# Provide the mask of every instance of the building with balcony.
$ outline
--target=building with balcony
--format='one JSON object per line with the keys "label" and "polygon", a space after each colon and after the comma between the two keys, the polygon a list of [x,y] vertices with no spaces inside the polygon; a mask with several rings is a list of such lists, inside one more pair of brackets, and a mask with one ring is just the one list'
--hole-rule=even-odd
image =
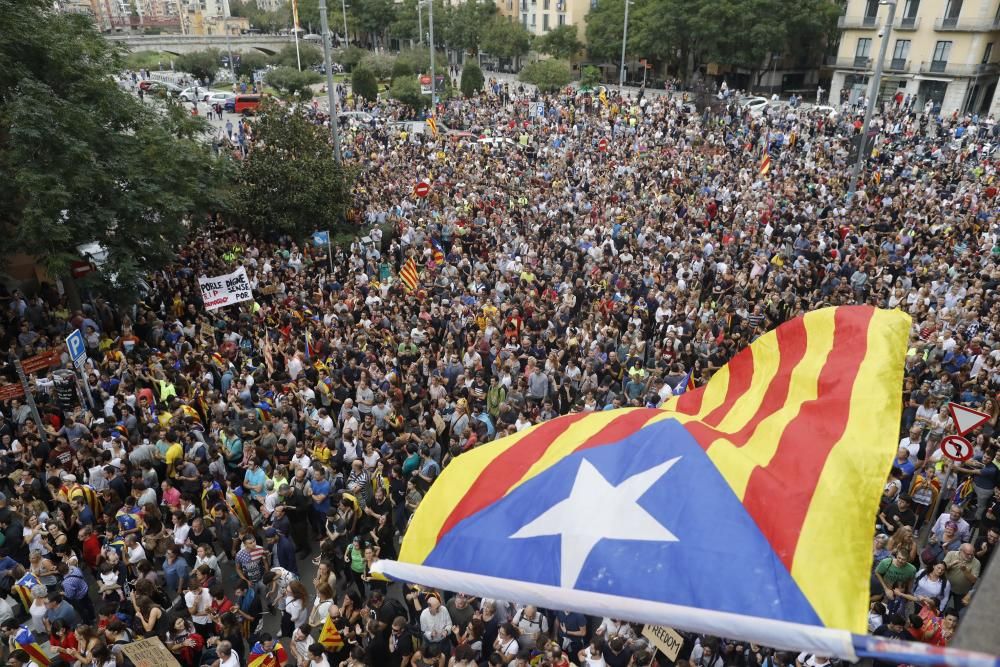
{"label": "building with balcony", "polygon": [[[879,96],[882,100],[890,98],[900,91],[915,98],[916,107],[921,107],[929,100],[940,107],[942,113],[1000,112],[1000,99],[996,99],[997,83],[1000,78],[1000,0],[896,0],[896,10],[885,58]],[[847,0],[845,14],[837,21],[842,33],[838,54],[827,63],[832,70],[830,101],[856,100],[867,93],[889,11],[879,0]]]}
{"label": "building with balcony", "polygon": [[596,4],[596,0],[496,0],[499,14],[513,21],[520,21],[527,30],[537,36],[542,36],[554,28],[564,25],[576,26],[580,41],[585,41],[585,18],[592,7]]}

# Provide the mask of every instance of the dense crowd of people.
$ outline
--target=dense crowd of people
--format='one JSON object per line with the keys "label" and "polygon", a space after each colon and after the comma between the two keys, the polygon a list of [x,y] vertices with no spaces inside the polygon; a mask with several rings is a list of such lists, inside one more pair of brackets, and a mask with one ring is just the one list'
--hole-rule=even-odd
{"label": "dense crowd of people", "polygon": [[[53,369],[31,376],[40,425],[23,398],[6,400],[0,409],[0,594],[0,620],[9,666],[35,661],[18,638],[23,625],[56,663],[126,667],[125,645],[141,637],[158,637],[183,667],[526,665],[612,667],[666,662],[629,622],[384,582],[369,575],[372,562],[395,555],[410,518],[444,467],[462,452],[568,412],[658,405],[690,377],[698,387],[748,342],[792,317],[822,306],[859,303],[906,310],[913,318],[898,455],[873,530],[870,630],[878,635],[947,645],[995,550],[1000,532],[1000,495],[995,450],[1000,378],[1000,265],[992,123],[974,116],[938,118],[890,101],[876,117],[879,138],[853,203],[845,203],[850,139],[859,128],[857,109],[815,112],[772,104],[762,115],[741,109],[735,94],[704,114],[681,98],[564,93],[542,96],[492,82],[479,98],[441,103],[438,134],[385,122],[406,115],[390,101],[371,108],[381,120],[344,126],[345,156],[361,168],[350,219],[361,228],[353,245],[333,249],[289,238],[254,239],[219,216],[206,216],[172,267],[150,276],[151,291],[129,309],[93,297],[76,310],[54,286],[3,294],[1,359],[6,382],[17,383],[13,362],[55,348],[70,366],[63,339],[75,328],[85,336],[91,401],[61,389]],[[688,635],[676,661],[695,667],[825,667],[828,657],[790,654],[724,639]],[[938,451],[941,438],[955,431],[946,412],[949,400],[977,407],[991,417],[973,436],[974,459],[954,466]],[[248,272],[254,299],[206,312],[196,278],[230,273],[241,265]],[[404,286],[398,272],[411,258],[419,271],[415,288]],[[421,178],[432,185],[428,197],[413,194]],[[251,130],[238,144],[253,151]]]}

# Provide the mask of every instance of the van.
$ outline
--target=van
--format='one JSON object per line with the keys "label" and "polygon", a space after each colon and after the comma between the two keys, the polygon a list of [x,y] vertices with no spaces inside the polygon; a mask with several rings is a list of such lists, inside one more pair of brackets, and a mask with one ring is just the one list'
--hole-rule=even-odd
{"label": "van", "polygon": [[261,102],[261,96],[256,94],[249,95],[236,95],[233,107],[234,113],[245,115],[251,115],[255,113]]}

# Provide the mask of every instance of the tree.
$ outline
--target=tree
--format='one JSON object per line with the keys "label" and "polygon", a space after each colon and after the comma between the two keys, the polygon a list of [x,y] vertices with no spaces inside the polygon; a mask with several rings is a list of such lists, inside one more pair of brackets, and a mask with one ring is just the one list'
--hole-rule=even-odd
{"label": "tree", "polygon": [[464,63],[464,56],[468,53],[476,53],[480,47],[484,27],[489,25],[497,13],[496,3],[489,1],[469,0],[459,4],[451,10],[447,30],[442,32],[448,45],[462,53]]}
{"label": "tree", "polygon": [[395,59],[393,56],[383,53],[367,53],[359,62],[358,67],[368,70],[374,74],[377,80],[387,80],[391,78]]}
{"label": "tree", "polygon": [[572,61],[577,54],[583,49],[583,45],[578,38],[576,26],[568,25],[562,25],[552,30],[537,40],[535,46],[538,51],[552,56],[556,58]]}
{"label": "tree", "polygon": [[300,40],[297,55],[295,44],[290,44],[285,46],[276,54],[270,59],[272,64],[279,66],[293,67],[297,69],[300,61],[303,69],[307,69],[317,65],[321,65],[324,61],[323,53],[321,48],[309,43]]}
{"label": "tree", "polygon": [[255,145],[240,165],[234,195],[238,218],[251,232],[271,236],[286,234],[301,240],[317,229],[334,231],[343,227],[344,216],[351,197],[351,177],[333,158],[327,129],[310,121],[301,109],[290,111],[273,103],[264,103],[255,122]]}
{"label": "tree", "polygon": [[334,60],[342,65],[348,72],[352,71],[365,56],[368,52],[357,47],[351,46],[338,50],[334,55]]}
{"label": "tree", "polygon": [[412,76],[417,74],[409,62],[397,58],[393,64],[392,73],[392,80],[394,81],[400,77]]}
{"label": "tree", "polygon": [[391,0],[351,0],[351,6],[348,13],[353,15],[357,21],[357,30],[367,35],[366,43],[372,46],[380,45],[384,42],[385,32],[395,19],[395,3]]}
{"label": "tree", "polygon": [[238,55],[239,59],[236,63],[235,70],[237,77],[251,77],[255,71],[263,69],[267,64],[267,59],[263,54],[255,51],[246,52]]}
{"label": "tree", "polygon": [[220,56],[218,51],[214,49],[209,50],[194,52],[178,56],[175,62],[175,68],[181,71],[190,73],[200,80],[207,81],[210,85],[215,79],[220,66]]}
{"label": "tree", "polygon": [[473,97],[479,93],[483,88],[485,81],[483,73],[480,67],[474,62],[470,61],[463,67],[460,84],[460,88],[464,97]]}
{"label": "tree", "polygon": [[352,90],[354,95],[370,101],[376,101],[378,97],[378,82],[376,76],[371,70],[361,66],[357,66],[352,73]]}
{"label": "tree", "polygon": [[[596,6],[587,14],[586,27],[587,48],[589,56],[593,59],[617,62],[620,56],[624,22],[624,0],[599,0]],[[632,7],[631,11],[638,13],[640,2],[636,2]],[[635,30],[636,20],[633,24],[631,32]],[[634,41],[634,37],[630,35],[629,42]],[[647,2],[652,0],[641,0]]]}
{"label": "tree", "polygon": [[417,0],[405,0],[397,5],[394,21],[389,26],[387,30],[389,36],[402,40],[419,40],[419,29],[418,25],[420,16],[417,9]]}
{"label": "tree", "polygon": [[585,66],[581,72],[580,87],[585,88],[592,89],[601,81],[601,72],[597,67],[591,66]]}
{"label": "tree", "polygon": [[389,93],[391,97],[410,107],[413,111],[419,113],[428,107],[430,103],[430,96],[423,94],[418,80],[416,76],[402,77],[392,83]]}
{"label": "tree", "polygon": [[501,17],[495,17],[484,29],[482,41],[482,49],[492,55],[507,58],[519,58],[527,54],[531,47],[531,36],[521,23],[516,21],[509,21]]}
{"label": "tree", "polygon": [[531,63],[524,67],[520,73],[519,80],[536,85],[541,92],[554,92],[568,85],[572,79],[571,69],[569,63],[565,61],[550,59]]}
{"label": "tree", "polygon": [[216,164],[203,139],[205,123],[176,104],[168,104],[164,113],[156,113],[120,87],[114,76],[124,68],[124,52],[103,38],[84,15],[57,13],[48,0],[0,0],[0,123],[0,221],[4,237],[3,252],[30,254],[75,294],[68,263],[79,259],[76,246],[95,242],[108,252],[100,271],[108,281],[129,289],[143,272],[157,270],[174,259],[189,230],[184,217],[216,205]]}
{"label": "tree", "polygon": [[[230,11],[232,16],[247,18],[251,27],[267,33],[274,33],[291,26],[291,10],[288,3],[283,4],[273,11],[264,10],[259,8],[256,2],[238,2],[234,1],[229,3]],[[302,14],[300,10],[300,23]],[[299,0],[300,4],[304,1]],[[316,0],[313,0],[314,5]]]}
{"label": "tree", "polygon": [[282,91],[289,97],[298,97],[304,99],[311,99],[313,95],[310,86],[323,80],[320,74],[311,70],[300,71],[293,67],[282,66],[269,71],[265,76],[266,83]]}

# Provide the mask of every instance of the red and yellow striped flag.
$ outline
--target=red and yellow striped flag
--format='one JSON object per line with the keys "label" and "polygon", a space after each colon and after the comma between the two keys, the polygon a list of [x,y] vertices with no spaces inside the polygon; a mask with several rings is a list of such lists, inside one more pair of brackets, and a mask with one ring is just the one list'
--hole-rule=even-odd
{"label": "red and yellow striped flag", "polygon": [[426,124],[431,130],[432,134],[436,137],[438,136],[438,129],[437,125],[436,120],[433,116],[426,118]]}
{"label": "red and yellow striped flag", "polygon": [[341,649],[344,645],[343,637],[336,626],[332,617],[328,616],[325,621],[317,642],[333,652]]}
{"label": "red and yellow striped flag", "polygon": [[759,176],[765,176],[769,174],[771,167],[771,158],[769,154],[765,154],[760,163],[759,168]]}
{"label": "red and yellow striped flag", "polygon": [[400,277],[407,291],[411,291],[415,290],[418,284],[418,276],[416,264],[412,257],[406,260],[400,270]]}
{"label": "red and yellow striped flag", "polygon": [[467,593],[715,634],[772,645],[782,642],[825,655],[850,655],[850,632],[866,632],[871,562],[872,521],[897,449],[903,373],[911,319],[904,313],[862,306],[819,309],[783,324],[738,353],[704,385],[667,400],[663,409],[636,408],[565,415],[478,448],[453,459],[426,494],[407,531],[398,561],[379,561],[372,569],[393,578],[436,587],[458,586]]}

